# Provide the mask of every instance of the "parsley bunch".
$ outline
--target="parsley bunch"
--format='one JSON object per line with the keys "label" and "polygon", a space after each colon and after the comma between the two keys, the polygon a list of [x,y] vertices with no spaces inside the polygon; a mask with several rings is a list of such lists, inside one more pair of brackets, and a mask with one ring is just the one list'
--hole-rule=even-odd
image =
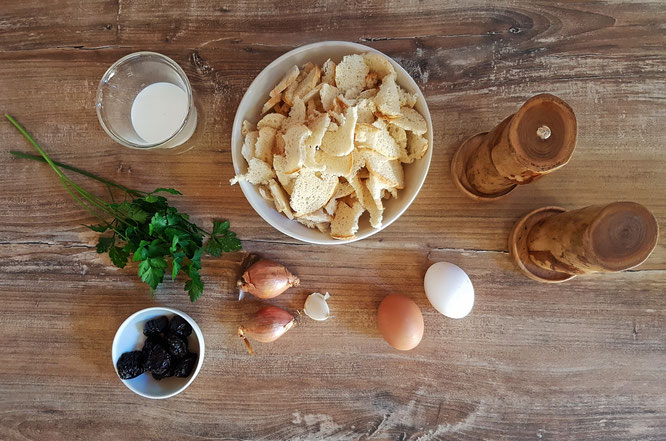
{"label": "parsley bunch", "polygon": [[[111,234],[99,237],[96,249],[99,254],[107,253],[115,266],[123,269],[130,259],[139,263],[138,274],[142,281],[150,286],[151,294],[163,280],[169,263],[171,263],[171,276],[174,281],[179,273],[184,273],[188,279],[184,287],[193,303],[201,296],[204,286],[199,273],[203,250],[217,258],[224,252],[241,250],[241,242],[229,228],[229,221],[214,221],[212,232],[207,231],[189,221],[189,215],[179,212],[175,207],[169,206],[167,199],[159,193],[181,195],[180,191],[170,188],[159,188],[149,193],[133,190],[73,167],[53,161],[19,123],[10,116],[4,116],[24,135],[42,156],[30,155],[13,151],[9,153],[19,157],[38,160],[48,163],[58,176],[65,188],[79,204],[101,220],[101,224],[88,226],[92,231]],[[108,203],[85,190],[65,175],[61,169],[67,169],[104,183],[108,190],[113,202]],[[124,198],[123,202],[115,203],[111,187],[122,190]],[[204,246],[204,235],[209,238]]]}

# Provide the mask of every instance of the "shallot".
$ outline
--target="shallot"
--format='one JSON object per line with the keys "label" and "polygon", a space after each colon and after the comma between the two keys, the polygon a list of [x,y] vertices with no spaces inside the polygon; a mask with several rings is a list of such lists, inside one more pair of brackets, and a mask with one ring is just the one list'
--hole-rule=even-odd
{"label": "shallot", "polygon": [[287,268],[277,262],[266,259],[262,259],[249,267],[243,274],[238,283],[241,291],[245,291],[250,293],[261,299],[269,299],[278,296],[291,287],[298,286],[300,282],[299,278],[290,273]]}
{"label": "shallot", "polygon": [[294,317],[288,312],[276,306],[266,306],[258,311],[243,325],[239,326],[238,330],[238,334],[243,340],[250,354],[253,356],[254,352],[248,338],[264,343],[273,342],[294,326]]}

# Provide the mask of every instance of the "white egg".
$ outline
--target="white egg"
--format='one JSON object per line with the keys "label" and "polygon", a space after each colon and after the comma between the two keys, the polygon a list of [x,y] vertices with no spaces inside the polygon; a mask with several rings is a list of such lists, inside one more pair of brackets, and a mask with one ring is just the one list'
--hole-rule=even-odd
{"label": "white egg", "polygon": [[467,274],[459,267],[453,264],[446,262],[439,262],[434,264],[427,270],[424,281],[424,287],[427,297],[434,308],[445,316],[456,319],[465,317],[471,312],[474,302],[474,288]]}

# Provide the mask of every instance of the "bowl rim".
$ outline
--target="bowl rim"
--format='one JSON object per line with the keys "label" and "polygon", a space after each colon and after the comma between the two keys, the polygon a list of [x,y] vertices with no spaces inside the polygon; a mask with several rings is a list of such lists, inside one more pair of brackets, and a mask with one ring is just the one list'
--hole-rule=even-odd
{"label": "bowl rim", "polygon": [[[203,334],[197,323],[187,314],[177,309],[166,307],[150,307],[139,310],[127,317],[119,327],[112,342],[111,359],[114,370],[120,381],[129,389],[133,392],[146,398],[155,399],[164,399],[172,397],[180,393],[188,387],[196,377],[201,369],[205,353],[205,346]],[[116,348],[119,337],[122,331],[136,320],[137,316],[147,312],[162,312],[166,314],[172,314],[179,315],[191,325],[199,343],[199,351],[197,363],[194,371],[187,382],[177,390],[171,393],[163,395],[153,395],[142,392],[130,385],[127,380],[124,380],[119,377],[116,367],[116,360],[120,355]]]}
{"label": "bowl rim", "polygon": [[391,220],[383,223],[381,228],[377,229],[372,228],[365,234],[357,235],[353,239],[339,240],[328,237],[324,238],[324,232],[321,240],[301,237],[297,234],[271,222],[261,211],[257,203],[248,196],[248,192],[255,185],[245,182],[239,182],[240,187],[247,201],[261,218],[272,227],[284,234],[292,238],[305,243],[320,245],[340,245],[352,243],[369,237],[385,229],[402,216],[411,205],[421,191],[428,174],[432,159],[434,139],[432,119],[425,96],[419,86],[410,74],[396,61],[391,57],[376,49],[356,42],[336,40],[328,40],[308,44],[295,48],[283,54],[274,60],[259,72],[247,89],[238,105],[232,126],[231,145],[232,162],[235,174],[239,174],[240,170],[238,166],[240,159],[234,147],[242,140],[241,128],[245,115],[240,115],[239,110],[250,97],[250,93],[260,81],[262,76],[280,64],[286,59],[292,56],[309,50],[330,47],[340,48],[342,46],[350,50],[350,54],[358,53],[362,51],[377,53],[387,57],[396,70],[401,71],[416,88],[418,97],[423,99],[424,115],[428,128],[428,139],[430,146],[425,156],[418,161],[426,161],[424,172],[415,186],[416,190],[413,195],[402,207]]}

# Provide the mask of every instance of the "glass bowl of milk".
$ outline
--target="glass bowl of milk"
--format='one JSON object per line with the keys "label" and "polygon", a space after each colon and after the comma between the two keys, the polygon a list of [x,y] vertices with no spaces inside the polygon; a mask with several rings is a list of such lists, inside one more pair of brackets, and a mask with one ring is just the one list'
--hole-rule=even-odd
{"label": "glass bowl of milk", "polygon": [[171,59],[159,53],[142,51],[130,54],[122,58],[112,65],[103,76],[98,88],[96,109],[99,120],[106,133],[118,143],[127,147],[139,149],[172,148],[182,144],[188,140],[195,131],[197,118],[190,82],[181,67]]}

